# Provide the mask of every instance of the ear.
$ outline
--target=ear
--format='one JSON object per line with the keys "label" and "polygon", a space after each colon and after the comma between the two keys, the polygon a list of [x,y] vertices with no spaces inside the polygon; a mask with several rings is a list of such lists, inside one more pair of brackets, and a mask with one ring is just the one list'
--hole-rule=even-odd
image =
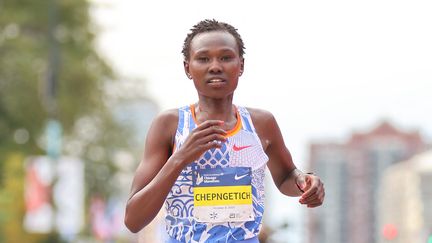
{"label": "ear", "polygon": [[186,61],[183,62],[184,66],[184,70],[186,75],[189,79],[192,79],[192,77],[190,73],[189,72],[189,63]]}
{"label": "ear", "polygon": [[241,58],[240,63],[241,61],[240,66],[240,71],[239,76],[243,76],[242,75],[244,71],[244,58]]}

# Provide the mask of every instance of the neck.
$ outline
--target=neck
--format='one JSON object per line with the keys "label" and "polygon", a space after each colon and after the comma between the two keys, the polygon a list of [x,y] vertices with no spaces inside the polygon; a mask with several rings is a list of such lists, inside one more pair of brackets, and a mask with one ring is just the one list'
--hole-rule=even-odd
{"label": "neck", "polygon": [[200,98],[198,102],[195,106],[195,111],[197,122],[201,123],[207,120],[220,120],[224,121],[227,127],[229,127],[235,124],[237,120],[236,111],[232,103],[232,98],[230,99],[217,100],[213,99],[202,99]]}

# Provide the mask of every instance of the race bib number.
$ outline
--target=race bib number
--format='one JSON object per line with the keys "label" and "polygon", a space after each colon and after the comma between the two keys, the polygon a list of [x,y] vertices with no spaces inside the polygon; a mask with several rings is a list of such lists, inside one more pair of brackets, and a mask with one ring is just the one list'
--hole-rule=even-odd
{"label": "race bib number", "polygon": [[254,220],[252,200],[252,189],[251,185],[252,173],[250,167],[227,167],[223,168],[204,169],[194,168],[193,173],[194,199],[194,216],[198,222],[226,222],[249,221]]}

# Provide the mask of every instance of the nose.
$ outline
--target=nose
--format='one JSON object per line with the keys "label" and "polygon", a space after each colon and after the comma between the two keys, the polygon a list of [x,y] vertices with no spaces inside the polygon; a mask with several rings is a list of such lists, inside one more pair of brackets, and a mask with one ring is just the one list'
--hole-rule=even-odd
{"label": "nose", "polygon": [[209,72],[213,74],[217,73],[221,73],[222,71],[222,67],[220,61],[216,59],[213,59],[210,64],[209,68]]}

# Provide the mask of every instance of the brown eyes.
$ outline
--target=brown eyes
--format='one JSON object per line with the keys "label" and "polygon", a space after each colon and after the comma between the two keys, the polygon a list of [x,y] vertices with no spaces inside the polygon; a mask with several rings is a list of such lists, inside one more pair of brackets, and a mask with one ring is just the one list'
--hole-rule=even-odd
{"label": "brown eyes", "polygon": [[209,58],[205,57],[198,57],[197,60],[201,62],[208,62],[209,60]]}
{"label": "brown eyes", "polygon": [[[232,60],[234,58],[231,56],[223,56],[220,58],[221,59],[219,60],[224,62]],[[196,60],[198,60],[200,62],[209,62],[210,60],[210,58],[206,57],[197,57]]]}

